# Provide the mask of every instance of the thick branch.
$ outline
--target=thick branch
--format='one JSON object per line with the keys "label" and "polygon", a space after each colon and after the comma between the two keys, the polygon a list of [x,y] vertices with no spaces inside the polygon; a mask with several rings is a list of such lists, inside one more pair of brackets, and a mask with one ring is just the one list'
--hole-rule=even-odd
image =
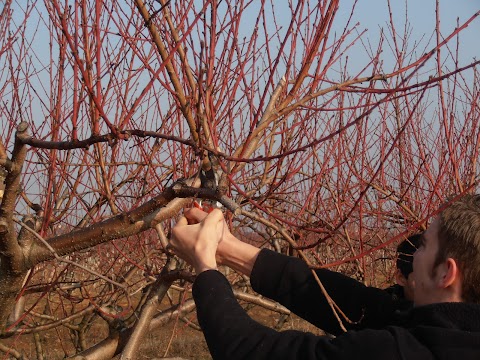
{"label": "thick branch", "polygon": [[[235,152],[233,156],[238,157],[249,158],[254,152],[257,148],[260,140],[260,136],[263,132],[274,120],[278,118],[275,107],[281,93],[286,84],[286,80],[283,76],[279,83],[275,89],[273,93],[262,117],[254,131],[250,134],[248,139],[245,141],[245,145],[243,145],[238,149]],[[234,171],[242,168],[246,164],[242,163],[237,165]]]}
{"label": "thick branch", "polygon": [[5,179],[5,187],[2,201],[0,207],[0,220],[2,223],[0,230],[0,236],[3,241],[0,241],[0,253],[9,256],[20,250],[17,242],[14,229],[13,214],[15,208],[16,200],[20,187],[21,172],[27,151],[26,146],[21,141],[28,137],[28,124],[25,122],[21,122],[17,128],[17,132],[15,138],[15,142],[12,154],[12,166]]}
{"label": "thick branch", "polygon": [[[158,280],[152,285],[152,291],[149,296],[141,311],[140,317],[136,324],[132,334],[122,354],[122,359],[129,360],[136,359],[135,355],[138,351],[141,341],[149,329],[149,325],[165,295],[173,282],[173,279],[167,279],[160,275]],[[167,263],[164,268],[165,269],[169,268]]]}
{"label": "thick branch", "polygon": [[[153,227],[160,222],[173,216],[181,209],[187,205],[190,200],[184,199],[175,199],[184,195],[181,191],[182,187],[175,191],[173,186],[166,189],[163,193],[139,207],[129,212],[118,215],[114,217],[88,227],[77,230],[48,239],[49,244],[55,251],[60,256],[88,248],[115,239],[117,239],[137,234]],[[26,260],[25,266],[28,268],[43,261],[49,260],[54,258],[54,254],[42,244],[37,244],[32,249]],[[186,182],[194,187],[200,186],[200,181],[194,179]]]}
{"label": "thick branch", "polygon": [[[131,334],[131,329],[129,329],[120,333],[117,332],[113,334],[93,347],[82,352],[73,357],[74,360],[108,360],[122,352]],[[152,331],[168,323],[172,318],[181,317],[192,311],[195,307],[194,299],[186,300],[181,306],[175,306],[162,312],[151,321],[147,331]]]}
{"label": "thick branch", "polygon": [[[114,133],[108,133],[110,134],[99,135],[95,135],[83,140],[59,141],[45,141],[29,137],[22,139],[22,142],[36,148],[52,149],[65,150],[81,148],[87,148],[92,145],[99,143],[107,142],[112,145],[118,138]],[[159,138],[178,142],[190,146],[195,146],[194,142],[176,136],[161,134],[156,132],[134,129],[126,130],[118,131],[118,133],[124,140],[128,140],[132,136],[136,136],[142,138],[150,137],[153,138]]]}
{"label": "thick branch", "polygon": [[6,149],[5,148],[3,143],[0,138],[0,159],[6,159],[7,157]]}
{"label": "thick branch", "polygon": [[136,6],[144,20],[145,24],[149,31],[162,59],[165,63],[165,67],[168,73],[175,90],[182,112],[189,125],[193,140],[198,143],[199,139],[197,127],[184,93],[182,84],[179,79],[175,69],[172,64],[171,57],[168,52],[152,19],[143,1],[144,0],[135,0]]}

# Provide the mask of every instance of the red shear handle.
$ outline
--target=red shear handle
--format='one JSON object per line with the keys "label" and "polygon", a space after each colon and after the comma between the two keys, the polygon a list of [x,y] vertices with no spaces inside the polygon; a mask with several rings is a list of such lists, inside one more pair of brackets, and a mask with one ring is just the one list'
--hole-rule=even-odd
{"label": "red shear handle", "polygon": [[195,200],[193,203],[194,207],[198,208],[199,209],[208,213],[212,212],[214,209],[214,207],[207,204],[202,204],[202,203],[201,199],[199,202]]}

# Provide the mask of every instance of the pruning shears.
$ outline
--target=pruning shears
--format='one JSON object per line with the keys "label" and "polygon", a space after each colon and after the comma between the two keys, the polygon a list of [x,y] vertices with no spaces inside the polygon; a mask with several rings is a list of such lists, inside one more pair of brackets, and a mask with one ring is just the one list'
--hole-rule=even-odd
{"label": "pruning shears", "polygon": [[[208,166],[203,166],[200,172],[201,187],[207,189],[214,191],[217,191],[219,177],[215,169],[218,168],[218,160],[215,155],[209,152],[208,155],[209,162]],[[218,202],[207,200],[203,200],[199,199],[194,201],[193,205],[198,208],[204,211],[209,213],[216,208],[220,208],[222,205]]]}
{"label": "pruning shears", "polygon": [[208,213],[212,212],[215,208],[213,205],[208,202],[200,200],[194,200],[193,205],[195,207],[203,211]]}

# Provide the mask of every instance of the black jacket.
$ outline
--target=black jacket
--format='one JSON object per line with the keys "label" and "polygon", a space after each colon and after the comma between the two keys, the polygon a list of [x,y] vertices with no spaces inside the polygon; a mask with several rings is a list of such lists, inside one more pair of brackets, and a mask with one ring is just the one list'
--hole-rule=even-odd
{"label": "black jacket", "polygon": [[250,318],[238,303],[226,278],[218,271],[207,271],[200,274],[194,283],[193,295],[197,305],[198,318],[210,350],[214,359],[348,359],[437,360],[458,359],[467,360],[480,359],[480,305],[463,303],[444,303],[418,307],[406,312],[397,311],[403,307],[382,290],[365,287],[354,280],[326,270],[318,271],[322,282],[337,303],[353,321],[360,320],[357,324],[347,326],[364,330],[353,330],[340,334],[339,326],[308,268],[301,260],[262,250],[255,264],[251,277],[252,286],[259,293],[278,301],[307,320],[325,330],[339,335],[334,340],[298,331],[287,331],[279,332],[259,324]]}
{"label": "black jacket", "polygon": [[[299,316],[325,331],[331,334],[337,335],[343,332],[336,317],[308,267],[301,259],[289,257],[265,249],[260,252],[251,275],[251,283],[254,290],[263,295],[280,303]],[[413,304],[409,301],[396,297],[384,290],[367,286],[345,275],[325,269],[319,269],[316,273],[329,295],[347,317],[349,321],[343,321],[343,326],[349,330],[357,330],[367,328],[378,329],[396,323],[398,312],[410,309]]]}

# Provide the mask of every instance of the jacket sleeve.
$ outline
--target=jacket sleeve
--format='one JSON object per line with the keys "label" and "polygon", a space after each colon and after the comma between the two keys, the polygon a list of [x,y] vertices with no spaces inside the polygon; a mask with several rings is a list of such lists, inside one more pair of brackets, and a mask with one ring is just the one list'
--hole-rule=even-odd
{"label": "jacket sleeve", "polygon": [[[193,286],[193,295],[197,308],[197,316],[213,359],[300,359],[304,360],[315,359],[345,360],[354,358],[385,359],[397,359],[394,340],[388,331],[368,331],[357,332],[353,331],[336,338],[332,339],[298,331],[288,331],[278,332],[253,321],[238,303],[227,280],[219,271],[209,270],[198,275]],[[383,346],[378,347],[379,340]]]}
{"label": "jacket sleeve", "polygon": [[[308,266],[300,259],[286,256],[263,248],[256,261],[251,276],[252,287],[256,292],[280,303],[299,316],[325,331],[335,335],[342,333],[339,323]],[[356,330],[368,328],[377,329],[394,324],[396,310],[406,310],[411,306],[411,302],[394,300],[386,291],[372,287],[368,287],[357,281],[341,274],[324,269],[319,269],[316,273],[329,295],[351,322],[346,321],[340,316],[347,330],[355,329]]]}

